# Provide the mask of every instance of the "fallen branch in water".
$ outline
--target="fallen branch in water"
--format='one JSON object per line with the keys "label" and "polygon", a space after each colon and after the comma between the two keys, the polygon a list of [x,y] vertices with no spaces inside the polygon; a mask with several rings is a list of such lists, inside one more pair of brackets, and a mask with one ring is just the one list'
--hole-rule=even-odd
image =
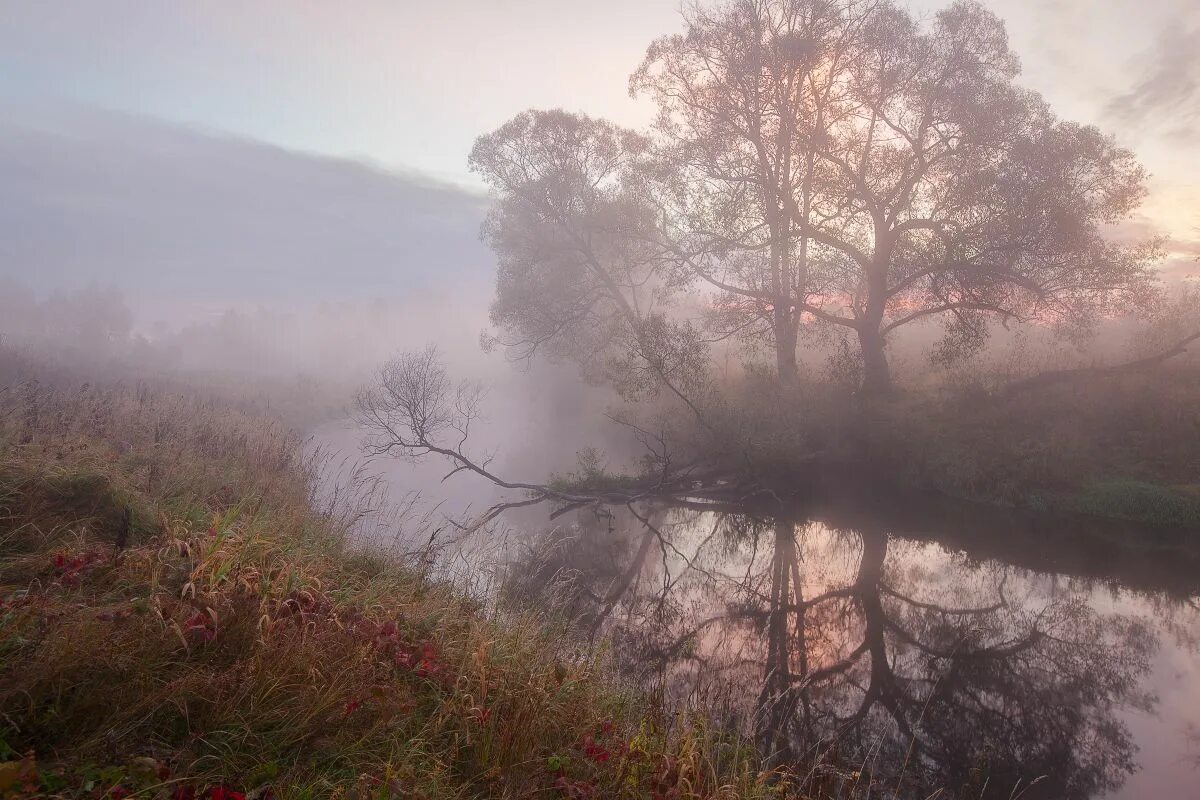
{"label": "fallen branch in water", "polygon": [[364,447],[371,456],[386,455],[416,460],[435,454],[448,460],[451,465],[443,480],[463,471],[479,475],[500,488],[525,492],[524,499],[503,501],[492,506],[469,527],[473,530],[484,526],[505,511],[547,502],[560,506],[551,517],[592,504],[627,504],[646,499],[721,497],[744,490],[722,470],[707,468],[695,460],[676,468],[667,455],[663,438],[657,438],[663,449],[654,453],[659,468],[651,474],[625,481],[623,486],[589,489],[585,482],[576,487],[506,480],[489,468],[492,458],[469,455],[466,448],[473,422],[479,418],[483,389],[466,381],[453,385],[435,347],[416,353],[405,353],[383,365],[375,382],[358,393],[355,419],[370,435]]}

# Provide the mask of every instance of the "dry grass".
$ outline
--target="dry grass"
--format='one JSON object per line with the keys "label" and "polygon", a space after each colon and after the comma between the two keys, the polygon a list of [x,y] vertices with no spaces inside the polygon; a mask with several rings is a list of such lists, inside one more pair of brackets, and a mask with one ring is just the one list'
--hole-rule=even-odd
{"label": "dry grass", "polygon": [[615,797],[680,798],[788,796],[786,779],[759,773],[753,753],[737,740],[708,730],[700,721],[666,715],[622,687],[595,658],[573,651],[563,629],[544,616],[515,616],[486,609],[429,579],[418,567],[348,543],[346,515],[314,512],[315,467],[297,439],[270,421],[187,396],[138,387],[71,387],[67,379],[28,381],[28,363],[0,362],[0,774],[0,797],[412,797]]}

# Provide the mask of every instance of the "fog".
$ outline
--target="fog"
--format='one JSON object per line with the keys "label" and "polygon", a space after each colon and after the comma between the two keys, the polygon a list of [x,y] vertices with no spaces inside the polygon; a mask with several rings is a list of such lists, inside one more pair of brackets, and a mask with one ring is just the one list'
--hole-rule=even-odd
{"label": "fog", "polygon": [[363,164],[290,152],[263,143],[212,134],[143,118],[71,106],[56,106],[0,118],[0,251],[6,275],[22,277],[34,290],[45,291],[94,283],[116,286],[127,294],[143,329],[162,322],[172,328],[230,308],[268,307],[293,308],[354,300],[395,299],[449,288],[465,304],[484,302],[491,269],[490,257],[476,236],[487,198],[416,176],[386,173]]}
{"label": "fog", "polygon": [[[1,26],[0,144],[0,398],[15,362],[37,381],[146,383],[267,413],[301,436],[321,470],[317,512],[362,502],[380,512],[351,530],[353,543],[396,532],[401,558],[487,602],[553,607],[590,636],[616,634],[617,652],[683,705],[697,701],[711,655],[746,719],[764,719],[841,674],[826,699],[836,722],[849,692],[861,692],[859,741],[877,741],[876,721],[925,726],[945,745],[944,786],[1004,743],[1013,774],[1043,766],[1023,746],[1047,747],[1046,769],[1084,777],[1065,797],[1142,796],[1148,783],[1124,785],[1140,742],[1162,786],[1184,786],[1177,726],[1200,724],[1186,702],[1151,720],[1149,691],[1190,699],[1200,667],[1196,637],[1200,436],[1200,15],[1184,0],[1121,1],[1106,14],[1082,2],[688,4],[682,22],[675,0],[578,9],[539,0],[481,7],[360,3],[355,14],[312,8],[246,12],[217,2],[204,10],[23,11]],[[910,689],[1011,674],[1011,708],[1035,710],[1031,726],[988,725]],[[781,710],[761,741],[834,742],[819,726],[804,732]],[[1096,686],[1083,736],[1067,745],[1062,721],[1078,719],[1078,688]],[[1125,634],[1125,613],[1162,628],[1140,642]],[[1073,637],[1045,638],[1037,625],[1050,609]],[[898,740],[890,757],[902,777],[914,749]],[[696,636],[726,616],[731,632]]]}
{"label": "fog", "polygon": [[[503,353],[485,353],[479,345],[494,284],[494,261],[477,236],[488,200],[480,194],[413,175],[390,173],[366,164],[296,153],[268,145],[126,115],[63,106],[0,122],[0,336],[102,376],[173,376],[239,397],[258,397],[329,451],[335,462],[358,460],[360,434],[344,425],[354,393],[390,355],[436,342],[454,373],[487,385],[486,420],[473,442],[497,457],[497,468],[534,479],[571,467],[578,449],[604,441],[606,393],[586,386],[572,367],[508,362]],[[368,468],[386,474],[396,495],[416,491],[451,514],[488,505],[495,497],[494,487],[462,475],[442,484],[446,466],[435,461],[417,465],[379,459]]]}
{"label": "fog", "polygon": [[[508,361],[502,352],[485,353],[480,344],[494,290],[496,261],[478,237],[489,199],[483,194],[414,174],[397,174],[363,163],[293,152],[270,145],[145,118],[71,105],[46,105],[0,119],[0,331],[8,342],[53,350],[58,356],[110,373],[187,375],[234,394],[262,395],[300,429],[345,460],[357,460],[360,433],[345,424],[353,394],[389,356],[436,342],[454,375],[487,385],[486,421],[476,432],[472,446],[497,457],[496,467],[509,477],[538,480],[573,467],[577,450],[595,445],[623,464],[633,455],[623,434],[604,418],[616,398],[610,391],[586,384],[573,365]],[[443,484],[445,465],[433,460],[415,466],[377,459],[372,468],[386,473],[395,491],[417,491],[454,512],[485,506],[496,498],[494,487],[462,474]],[[928,369],[923,353],[940,332],[927,325],[892,345],[896,368],[917,376]],[[1100,349],[1060,352],[1056,364],[1117,354],[1125,336],[1108,333]],[[809,343],[799,359],[808,371],[820,374],[830,347]],[[751,355],[728,346],[722,360],[727,374]],[[993,354],[1001,358],[1013,335],[998,328]],[[1045,333],[1034,330],[1019,337],[1023,346]]]}
{"label": "fog", "polygon": [[[513,364],[479,346],[495,291],[496,261],[478,232],[491,202],[483,190],[369,163],[303,152],[236,135],[60,98],[71,94],[52,91],[43,59],[10,41],[31,72],[28,89],[0,115],[0,331],[8,341],[54,350],[57,356],[103,371],[192,376],[228,393],[259,394],[292,424],[353,459],[360,434],[343,426],[354,393],[390,355],[436,342],[454,376],[481,381],[490,391],[472,446],[496,455],[496,467],[510,477],[538,480],[571,467],[578,449],[597,445],[620,463],[635,455],[603,414],[616,400],[609,390],[586,384],[570,364]],[[1077,4],[1054,4],[1038,12],[1014,3],[999,4],[1016,42],[1030,57],[1027,79],[1071,111],[1106,123],[1126,142],[1142,144],[1156,165],[1164,142],[1186,153],[1194,145],[1197,102],[1194,14],[1170,2],[1155,5],[1138,28],[1145,46],[1121,45],[1124,76],[1102,99],[1076,79],[1054,79],[1055,68],[1090,63],[1092,56],[1053,36],[1082,12]],[[614,106],[606,86],[632,68],[641,48],[678,16],[657,7],[634,26],[591,20],[627,53],[628,64],[593,55],[598,74],[541,82],[525,69],[524,94],[511,87],[487,103],[493,118],[473,117],[469,132],[457,122],[436,142],[437,116],[414,117],[421,104],[405,111],[413,129],[396,141],[424,141],[430,153],[455,146],[465,167],[467,140],[528,103],[572,100],[640,126],[649,118],[643,106]],[[994,365],[1035,351],[1040,364],[1051,368],[1125,357],[1129,327],[1112,324],[1092,344],[1066,348],[1034,325],[1013,331],[995,324],[991,348],[979,362]],[[380,462],[396,486],[460,508],[490,503],[494,489],[460,474],[443,485],[441,463],[406,466]],[[121,31],[140,61],[163,65],[163,82],[180,78],[183,62],[201,57],[200,43],[178,40],[180,20],[147,16],[142,32]],[[889,343],[896,372],[918,383],[932,374],[926,353],[942,332],[937,324],[910,328]],[[1195,235],[1177,227],[1160,268],[1173,280],[1194,273]],[[80,19],[64,25],[31,12],[13,20],[34,34],[78,42]],[[805,374],[823,375],[836,345],[806,341],[798,360]],[[1130,241],[1160,234],[1164,225],[1138,213],[1125,220],[1114,235]],[[722,344],[717,355],[725,379],[765,356]],[[283,68],[222,39],[230,57],[241,53],[277,79]],[[147,46],[155,25],[181,50],[177,59]],[[179,120],[178,97],[167,104],[147,99],[142,108]],[[1108,18],[1091,20],[1090,35],[1107,42],[1115,29]],[[266,135],[253,114],[232,127]],[[591,87],[577,98],[552,94],[563,86]],[[708,299],[694,295],[684,300],[695,316]],[[565,48],[571,31],[550,26],[562,40],[545,46]],[[196,109],[210,109],[214,99],[196,91]],[[318,141],[292,132],[274,141]],[[415,150],[399,160],[422,163]],[[422,51],[429,65],[444,56]]]}

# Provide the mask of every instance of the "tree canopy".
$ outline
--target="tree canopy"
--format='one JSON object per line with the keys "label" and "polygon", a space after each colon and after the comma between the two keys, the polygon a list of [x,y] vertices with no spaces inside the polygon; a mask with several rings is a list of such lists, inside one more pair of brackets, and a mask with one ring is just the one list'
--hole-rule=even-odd
{"label": "tree canopy", "polygon": [[[478,141],[470,161],[498,195],[485,235],[501,260],[493,320],[522,356],[540,349],[579,360],[628,388],[671,386],[682,395],[710,341],[736,335],[772,348],[780,380],[795,379],[797,337],[805,331],[839,330],[857,340],[865,390],[882,393],[891,384],[886,349],[889,334],[913,322],[937,319],[946,332],[934,355],[946,358],[981,348],[992,321],[1034,320],[1075,335],[1088,332],[1099,318],[1145,300],[1153,283],[1154,243],[1118,244],[1105,229],[1129,215],[1144,195],[1145,174],[1132,154],[1096,128],[1058,119],[1039,95],[1018,85],[1019,68],[1001,21],[976,2],[959,1],[923,22],[888,0],[733,0],[684,12],[685,32],[655,40],[630,80],[630,92],[656,103],[658,118],[645,134],[563,111],[527,111]],[[703,287],[700,303],[680,303],[682,289]]]}

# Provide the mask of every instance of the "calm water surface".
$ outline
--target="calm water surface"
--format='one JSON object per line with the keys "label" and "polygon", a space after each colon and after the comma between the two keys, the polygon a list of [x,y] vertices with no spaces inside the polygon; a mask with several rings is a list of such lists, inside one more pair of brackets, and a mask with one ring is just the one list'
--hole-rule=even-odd
{"label": "calm water surface", "polygon": [[1200,534],[1151,530],[1085,519],[1032,517],[939,502],[883,501],[861,497],[816,503],[785,511],[711,505],[587,511],[553,535],[559,546],[515,566],[517,584],[535,592],[553,581],[588,629],[611,636],[627,668],[658,686],[671,700],[701,705],[753,737],[777,761],[809,769],[831,794],[849,795],[870,785],[872,797],[951,798],[1200,798]]}

